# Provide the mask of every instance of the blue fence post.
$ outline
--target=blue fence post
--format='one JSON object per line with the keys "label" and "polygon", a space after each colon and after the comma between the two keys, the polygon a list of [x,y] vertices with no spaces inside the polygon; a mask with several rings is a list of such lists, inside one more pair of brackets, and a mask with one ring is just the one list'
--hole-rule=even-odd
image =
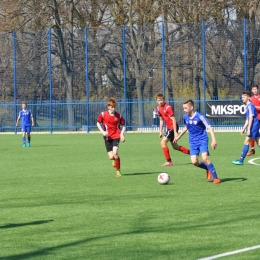
{"label": "blue fence post", "polygon": [[206,115],[206,66],[205,62],[206,64],[205,53],[205,24],[203,20],[202,22],[202,70],[203,84],[204,100],[204,115]]}
{"label": "blue fence post", "polygon": [[85,75],[86,81],[86,124],[87,128],[86,130],[88,134],[89,132],[89,89],[88,72],[89,72],[88,65],[88,29],[89,28],[85,27],[85,55],[86,69],[85,73],[87,74]]}
{"label": "blue fence post", "polygon": [[54,132],[53,131],[53,123],[52,106],[52,48],[51,33],[51,29],[49,29],[48,32],[48,50],[49,66],[49,85],[50,91],[49,89],[50,97],[50,133]]}
{"label": "blue fence post", "polygon": [[125,31],[125,27],[123,24],[122,29],[122,42],[123,58],[123,72],[124,82],[123,80],[124,88],[124,113],[125,125],[127,125],[127,106],[126,102],[127,94],[126,90],[127,86],[126,77],[126,46]]}
{"label": "blue fence post", "polygon": [[14,76],[13,74],[14,81],[13,79],[14,91],[14,118],[15,134],[17,134],[16,121],[16,105],[17,99],[16,95],[17,91],[17,75],[16,64],[17,60],[16,53],[16,31],[13,31],[12,35],[13,41],[13,72]]}
{"label": "blue fence post", "polygon": [[243,51],[244,57],[244,90],[247,90],[247,46],[246,48],[247,41],[246,36],[247,32],[246,27],[247,26],[246,19],[244,19],[244,36],[243,34],[244,38],[243,36],[244,40],[244,47]]}
{"label": "blue fence post", "polygon": [[164,24],[162,21],[162,92],[165,97],[165,44],[164,40],[165,42],[164,28]]}

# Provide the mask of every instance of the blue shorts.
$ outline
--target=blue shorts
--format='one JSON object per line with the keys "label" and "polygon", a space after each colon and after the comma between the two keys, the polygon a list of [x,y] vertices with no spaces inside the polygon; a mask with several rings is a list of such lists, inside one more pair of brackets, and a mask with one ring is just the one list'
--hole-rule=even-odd
{"label": "blue shorts", "polygon": [[30,133],[31,131],[31,126],[22,126],[21,131],[22,132]]}
{"label": "blue shorts", "polygon": [[197,156],[201,153],[205,152],[208,153],[209,156],[208,145],[208,143],[207,142],[203,142],[203,143],[194,144],[190,144],[190,156],[196,155]]}
{"label": "blue shorts", "polygon": [[249,136],[247,134],[247,137],[255,139],[256,138],[260,137],[259,132],[259,127],[255,127],[251,129],[251,132]]}

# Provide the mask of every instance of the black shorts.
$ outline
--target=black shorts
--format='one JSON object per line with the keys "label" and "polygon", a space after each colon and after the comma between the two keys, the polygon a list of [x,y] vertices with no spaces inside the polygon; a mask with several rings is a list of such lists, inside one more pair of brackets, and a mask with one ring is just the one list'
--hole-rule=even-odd
{"label": "black shorts", "polygon": [[107,152],[109,152],[113,150],[113,147],[118,147],[120,142],[120,139],[118,138],[119,139],[105,140],[105,144]]}
{"label": "black shorts", "polygon": [[[165,137],[171,141],[171,143],[174,139],[174,133],[173,129],[167,129],[167,130],[164,136]],[[179,129],[178,123],[177,126],[177,133]]]}

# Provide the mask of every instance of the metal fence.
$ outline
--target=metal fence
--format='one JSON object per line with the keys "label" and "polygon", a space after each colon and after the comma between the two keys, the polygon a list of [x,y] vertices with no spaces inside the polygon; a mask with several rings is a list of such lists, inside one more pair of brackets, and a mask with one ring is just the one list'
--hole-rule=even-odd
{"label": "metal fence", "polygon": [[[118,102],[117,110],[126,118],[126,122],[129,129],[134,129],[153,125],[152,111],[156,105],[154,98],[158,92],[162,92],[175,109],[178,121],[182,124],[182,101],[189,98],[195,100],[197,111],[205,113],[205,101],[210,100],[238,100],[242,91],[249,88],[254,83],[259,84],[260,58],[259,22],[255,21],[249,22],[245,20],[219,23],[210,22],[198,24],[166,24],[160,23],[148,26],[97,28],[89,28],[58,31],[52,30],[36,32],[16,32],[0,34],[0,103],[0,117],[1,131],[16,131],[15,123],[20,107],[21,101],[28,101],[28,106],[33,112],[36,122],[35,131],[72,130],[78,131],[82,130],[87,132],[96,127],[96,119],[99,113],[105,109],[106,100],[110,97],[115,97]],[[214,119],[213,125],[241,125],[241,120]]]}

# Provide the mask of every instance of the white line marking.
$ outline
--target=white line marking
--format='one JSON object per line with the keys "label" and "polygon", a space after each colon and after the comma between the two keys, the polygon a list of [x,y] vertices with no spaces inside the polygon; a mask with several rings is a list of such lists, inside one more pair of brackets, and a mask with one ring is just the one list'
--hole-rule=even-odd
{"label": "white line marking", "polygon": [[250,164],[254,164],[255,165],[260,166],[260,164],[258,163],[253,162],[258,159],[260,159],[260,157],[256,158],[255,158],[248,161]]}
{"label": "white line marking", "polygon": [[200,260],[209,260],[216,259],[222,257],[236,254],[252,250],[259,249],[260,247],[260,245],[255,246],[251,247],[250,247],[238,250],[233,251],[220,254],[217,255],[204,258],[197,259]]}

